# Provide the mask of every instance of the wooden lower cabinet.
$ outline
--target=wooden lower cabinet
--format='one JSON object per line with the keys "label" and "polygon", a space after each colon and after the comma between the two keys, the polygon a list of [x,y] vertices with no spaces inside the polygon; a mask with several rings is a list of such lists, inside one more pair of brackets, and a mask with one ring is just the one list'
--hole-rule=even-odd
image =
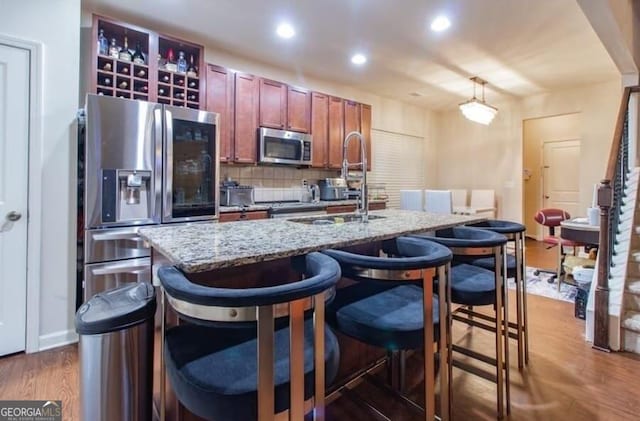
{"label": "wooden lower cabinet", "polygon": [[369,206],[369,210],[381,210],[386,209],[386,202],[375,202],[371,203],[370,201]]}
{"label": "wooden lower cabinet", "polygon": [[353,212],[357,209],[355,204],[351,205],[344,205],[328,206],[326,209],[327,214],[346,213]]}
{"label": "wooden lower cabinet", "polygon": [[225,222],[232,222],[248,220],[268,219],[268,211],[248,211],[246,212],[229,212],[221,213],[218,221],[222,223]]}

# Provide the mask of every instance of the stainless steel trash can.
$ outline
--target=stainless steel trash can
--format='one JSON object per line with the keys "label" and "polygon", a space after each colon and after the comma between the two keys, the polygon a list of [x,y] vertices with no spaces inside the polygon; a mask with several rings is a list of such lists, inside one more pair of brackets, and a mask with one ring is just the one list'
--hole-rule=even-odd
{"label": "stainless steel trash can", "polygon": [[133,283],[96,294],[78,309],[75,320],[76,330],[80,336],[80,382],[81,416],[84,421],[94,420],[107,421],[117,420],[126,421],[146,421],[152,419],[152,412],[154,315],[156,308],[155,290],[150,283]]}

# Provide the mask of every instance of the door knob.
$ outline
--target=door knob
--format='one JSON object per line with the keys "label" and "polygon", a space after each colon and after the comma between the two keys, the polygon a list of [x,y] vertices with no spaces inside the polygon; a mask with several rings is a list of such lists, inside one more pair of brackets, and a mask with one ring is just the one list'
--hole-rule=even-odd
{"label": "door knob", "polygon": [[6,215],[6,219],[12,222],[14,222],[20,220],[22,216],[22,214],[16,211],[11,211]]}
{"label": "door knob", "polygon": [[547,195],[544,196],[545,199],[549,199],[551,197]]}

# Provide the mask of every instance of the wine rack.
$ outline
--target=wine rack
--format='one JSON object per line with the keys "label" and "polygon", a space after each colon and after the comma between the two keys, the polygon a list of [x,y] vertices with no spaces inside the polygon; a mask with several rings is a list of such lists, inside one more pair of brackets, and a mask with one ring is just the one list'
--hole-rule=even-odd
{"label": "wine rack", "polygon": [[[93,15],[91,62],[88,67],[90,85],[86,90],[102,95],[155,102],[197,109],[204,109],[204,80],[200,78],[200,70],[204,68],[204,50],[202,46],[159,34],[149,30],[100,16]],[[117,46],[122,47],[125,37],[127,37],[129,50],[133,50],[138,43],[145,60],[144,64],[136,63],[100,53],[98,42],[98,36],[101,29],[108,41],[115,37]],[[190,72],[178,72],[176,62],[179,52],[183,52]],[[169,52],[173,54],[173,63],[166,67]]]}
{"label": "wine rack", "polygon": [[[158,102],[161,103],[198,109],[203,102],[201,100],[200,78],[201,60],[203,50],[200,46],[183,41],[167,37],[159,37],[159,57],[161,61],[158,70]],[[178,67],[174,64],[167,64],[170,55],[174,55],[174,60],[182,52],[187,62],[187,67],[191,67],[191,63],[192,59],[196,73],[173,71]]]}
{"label": "wine rack", "polygon": [[130,99],[149,100],[149,66],[120,60],[110,56],[97,55],[97,82],[96,93],[103,95]]}

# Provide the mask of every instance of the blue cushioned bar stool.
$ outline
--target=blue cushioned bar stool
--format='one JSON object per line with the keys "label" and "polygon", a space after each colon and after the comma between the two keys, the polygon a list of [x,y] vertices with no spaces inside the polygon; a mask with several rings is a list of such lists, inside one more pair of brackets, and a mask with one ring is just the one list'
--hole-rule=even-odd
{"label": "blue cushioned bar stool", "polygon": [[[495,374],[474,365],[449,357],[451,363],[449,369],[454,366],[497,383],[497,410],[499,419],[504,416],[505,394],[507,413],[510,413],[509,364],[507,340],[502,336],[507,330],[508,311],[506,290],[503,286],[504,250],[507,240],[504,235],[483,229],[464,227],[456,227],[436,231],[435,236],[422,235],[418,238],[427,238],[448,247],[454,254],[448,295],[453,303],[463,306],[452,311],[452,319],[493,332],[495,336],[495,357],[454,344],[449,349],[494,367]],[[492,257],[497,263],[493,271],[467,263],[468,258]],[[494,310],[493,316],[473,311],[472,307],[490,305]]]}
{"label": "blue cushioned bar stool", "polygon": [[[470,224],[467,226],[485,229],[502,234],[507,237],[508,241],[514,243],[514,254],[505,254],[507,265],[506,275],[510,278],[515,278],[516,306],[516,323],[509,322],[509,337],[517,340],[518,358],[518,366],[521,370],[529,360],[527,309],[526,282],[526,269],[524,249],[524,235],[526,228],[523,224],[502,220],[488,220],[478,223]],[[494,270],[494,258],[476,258],[472,264],[492,270]]]}
{"label": "blue cushioned bar stool", "polygon": [[[321,253],[309,253],[302,261],[305,279],[275,286],[239,289],[217,288],[192,283],[176,267],[161,267],[158,272],[163,292],[162,299],[163,312],[161,360],[161,420],[165,415],[165,369],[179,402],[193,413],[208,420],[224,421],[271,420],[300,421],[313,409],[313,420],[324,420],[325,382],[331,382],[338,372],[339,352],[337,339],[324,322],[325,297],[331,294],[340,275],[340,267],[336,261]],[[189,321],[166,330],[166,301],[177,313],[181,320]],[[312,312],[313,317],[305,317],[305,311]],[[245,328],[237,328],[239,323]]]}
{"label": "blue cushioned bar stool", "polygon": [[[424,358],[425,404],[424,409],[402,395],[402,388],[398,387],[404,374],[391,379],[392,388],[375,381],[375,377],[368,376],[374,383],[392,392],[404,402],[424,413],[424,420],[435,420],[435,362],[434,341],[435,333],[439,330],[440,365],[447,365],[449,338],[449,314],[447,304],[445,282],[440,282],[440,294],[436,297],[433,292],[434,279],[447,280],[452,254],[447,248],[428,240],[404,237],[385,243],[385,248],[392,249],[395,257],[380,257],[356,254],[339,250],[328,250],[324,252],[339,262],[344,276],[358,282],[337,290],[335,300],[327,307],[327,322],[338,331],[364,343],[386,349],[388,353],[403,350],[422,350]],[[450,419],[449,380],[447,370],[440,370],[440,397],[441,419]],[[380,418],[387,418],[371,405],[365,403]],[[344,390],[338,389],[337,394]]]}

